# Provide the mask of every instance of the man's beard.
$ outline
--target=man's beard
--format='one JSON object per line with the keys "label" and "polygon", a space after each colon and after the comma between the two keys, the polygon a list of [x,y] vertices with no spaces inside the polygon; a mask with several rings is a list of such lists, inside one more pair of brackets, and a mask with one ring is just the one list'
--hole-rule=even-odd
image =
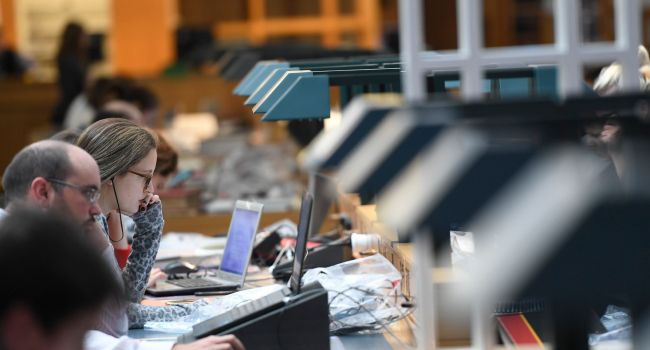
{"label": "man's beard", "polygon": [[54,202],[53,208],[62,215],[74,220],[76,224],[80,225],[85,234],[88,234],[89,232],[95,224],[96,220],[94,216],[90,216],[90,218],[83,221],[79,223],[79,220],[76,216],[72,215],[72,211],[65,201],[58,197]]}
{"label": "man's beard", "polygon": [[86,220],[82,225],[82,228],[85,234],[87,234],[92,230],[94,225],[95,225],[96,220],[94,216],[91,216],[90,219]]}

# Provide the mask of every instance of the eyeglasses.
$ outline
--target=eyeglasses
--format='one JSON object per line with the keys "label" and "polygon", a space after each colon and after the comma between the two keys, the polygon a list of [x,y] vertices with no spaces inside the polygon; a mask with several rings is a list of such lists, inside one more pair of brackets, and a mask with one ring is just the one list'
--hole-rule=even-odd
{"label": "eyeglasses", "polygon": [[100,197],[100,193],[98,189],[96,188],[83,187],[59,180],[58,179],[46,178],[45,180],[49,182],[71,187],[79,189],[83,191],[88,197],[88,199],[91,204],[96,202],[99,198]]}
{"label": "eyeglasses", "polygon": [[146,179],[145,182],[144,190],[146,190],[149,186],[152,180],[152,176],[144,174],[143,174],[129,170],[128,171],[128,172],[142,177]]}

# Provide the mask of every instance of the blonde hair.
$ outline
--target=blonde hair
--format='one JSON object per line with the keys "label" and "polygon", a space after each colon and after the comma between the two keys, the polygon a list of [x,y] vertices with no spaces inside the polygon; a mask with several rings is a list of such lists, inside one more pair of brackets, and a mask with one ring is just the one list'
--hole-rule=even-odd
{"label": "blonde hair", "polygon": [[153,149],[157,149],[158,138],[155,133],[129,120],[117,118],[110,118],[96,122],[88,127],[79,138],[77,145],[91,155],[98,164],[102,183],[124,173],[137,164]]}
{"label": "blonde hair", "polygon": [[[616,94],[620,90],[622,81],[621,82],[622,69],[621,65],[616,62],[602,69],[601,72],[595,81],[593,90],[602,96],[606,96]],[[650,58],[647,51],[644,46],[639,45],[638,52],[638,56],[640,69],[639,70],[640,74],[641,90],[645,91],[649,89],[650,82],[646,76],[645,72],[650,64]]]}

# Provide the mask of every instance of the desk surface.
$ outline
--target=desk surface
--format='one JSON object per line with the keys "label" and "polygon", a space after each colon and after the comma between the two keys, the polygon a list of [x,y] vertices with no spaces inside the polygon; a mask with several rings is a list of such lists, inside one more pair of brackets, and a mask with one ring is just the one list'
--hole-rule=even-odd
{"label": "desk surface", "polygon": [[[364,350],[368,349],[379,350],[393,350],[393,348],[382,334],[374,334],[370,335],[350,335],[335,337],[331,337],[330,342],[332,350]],[[179,334],[167,333],[150,331],[142,329],[133,329],[129,331],[128,336],[136,339],[152,341],[175,341]]]}

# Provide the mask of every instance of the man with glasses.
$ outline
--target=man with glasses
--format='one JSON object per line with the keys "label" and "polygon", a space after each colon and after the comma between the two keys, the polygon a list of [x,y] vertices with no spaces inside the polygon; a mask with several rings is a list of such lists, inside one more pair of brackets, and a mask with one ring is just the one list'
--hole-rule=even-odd
{"label": "man with glasses", "polygon": [[23,206],[37,207],[62,211],[78,220],[87,231],[96,227],[95,216],[101,214],[101,210],[98,204],[100,182],[98,166],[92,157],[80,148],[62,142],[49,140],[35,143],[27,147],[17,154],[5,171],[3,179],[3,187],[5,191],[5,206],[7,211],[11,212],[12,208]]}
{"label": "man with glasses", "polygon": [[[2,182],[5,192],[6,211],[0,210],[0,220],[7,215],[24,207],[42,209],[52,213],[59,213],[73,218],[83,227],[87,234],[101,250],[103,258],[107,261],[118,282],[121,282],[120,271],[108,242],[95,219],[101,212],[98,202],[99,197],[100,179],[99,167],[93,158],[81,148],[60,141],[46,140],[27,146],[16,155],[5,171]],[[139,349],[182,350],[203,349],[244,350],[243,346],[239,340],[233,336],[217,337],[208,337],[190,344],[174,344],[174,342],[142,342],[123,336],[119,338],[97,331],[90,331],[86,337],[85,350],[108,350],[112,349],[131,350]],[[107,318],[103,316],[98,320],[100,330],[102,322],[114,323],[127,322],[124,313],[115,318]],[[103,307],[111,308],[115,300],[108,300]],[[47,266],[47,261],[43,261],[43,266]],[[104,311],[102,315],[111,315]]]}

